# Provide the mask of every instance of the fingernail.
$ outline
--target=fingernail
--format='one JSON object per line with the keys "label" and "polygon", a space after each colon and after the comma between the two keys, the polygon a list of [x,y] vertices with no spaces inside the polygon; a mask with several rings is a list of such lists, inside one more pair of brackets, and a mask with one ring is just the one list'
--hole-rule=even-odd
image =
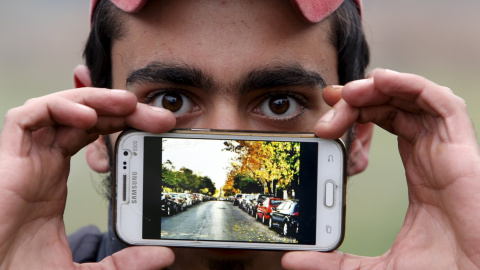
{"label": "fingernail", "polygon": [[343,85],[330,85],[331,88],[335,90],[338,90],[339,91],[343,89]]}
{"label": "fingernail", "polygon": [[118,94],[124,94],[129,92],[126,90],[112,89],[111,91]]}
{"label": "fingernail", "polygon": [[332,121],[335,115],[335,111],[336,110],[332,109],[330,110],[324,115],[320,118],[319,122],[328,123]]}
{"label": "fingernail", "polygon": [[362,87],[367,86],[373,83],[374,82],[374,78],[373,77],[371,78],[361,79],[352,81],[347,84],[350,87],[348,88],[354,87],[354,88],[358,87]]}
{"label": "fingernail", "polygon": [[149,105],[148,107],[153,110],[156,111],[164,113],[166,112],[170,112],[170,111],[164,108],[159,107],[155,106],[151,106]]}
{"label": "fingernail", "polygon": [[394,74],[399,74],[399,72],[393,70],[387,69],[385,69],[386,72]]}

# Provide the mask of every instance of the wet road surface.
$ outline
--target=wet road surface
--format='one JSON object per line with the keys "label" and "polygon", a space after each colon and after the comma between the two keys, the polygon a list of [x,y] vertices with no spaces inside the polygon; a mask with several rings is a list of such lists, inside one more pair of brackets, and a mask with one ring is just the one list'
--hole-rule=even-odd
{"label": "wet road surface", "polygon": [[206,202],[201,202],[188,208],[188,210],[169,217],[162,217],[161,228],[161,239],[168,239],[208,240],[238,241],[257,242],[269,242],[294,243],[298,242],[294,239],[281,236],[277,231],[270,230],[267,225],[262,224],[230,202],[226,201],[208,201]]}

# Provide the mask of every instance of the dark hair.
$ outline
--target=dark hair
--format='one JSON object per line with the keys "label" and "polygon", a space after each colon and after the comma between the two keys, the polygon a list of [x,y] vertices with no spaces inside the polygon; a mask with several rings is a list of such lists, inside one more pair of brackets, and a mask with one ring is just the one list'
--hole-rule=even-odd
{"label": "dark hair", "polygon": [[110,1],[101,0],[97,5],[93,14],[90,33],[83,53],[87,66],[90,71],[90,74],[93,86],[105,88],[112,88],[112,74],[111,51],[113,42],[121,38],[123,34],[122,27],[123,21],[121,11],[114,6]]}
{"label": "dark hair", "polygon": [[336,47],[338,54],[338,67],[339,83],[343,85],[351,81],[364,78],[366,67],[368,66],[370,59],[370,54],[369,49],[364,32],[362,27],[360,13],[355,3],[351,0],[346,0],[332,15],[332,34],[333,42]]}

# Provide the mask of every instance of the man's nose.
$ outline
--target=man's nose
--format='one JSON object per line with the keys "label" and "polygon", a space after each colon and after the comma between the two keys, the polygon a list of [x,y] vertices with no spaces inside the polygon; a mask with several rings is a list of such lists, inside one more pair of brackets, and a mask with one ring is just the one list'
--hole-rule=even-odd
{"label": "man's nose", "polygon": [[231,130],[250,130],[252,129],[247,118],[237,107],[225,105],[226,106],[219,106],[209,111],[202,120],[200,124],[199,128],[218,129]]}

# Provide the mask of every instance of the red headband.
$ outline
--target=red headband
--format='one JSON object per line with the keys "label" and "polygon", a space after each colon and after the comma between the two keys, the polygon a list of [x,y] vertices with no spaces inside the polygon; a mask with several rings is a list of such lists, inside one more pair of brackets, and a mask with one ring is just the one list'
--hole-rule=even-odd
{"label": "red headband", "polygon": [[[317,0],[291,0],[291,1],[295,8],[302,17],[306,20],[312,23],[317,23],[319,22],[334,12],[345,0],[323,0],[325,1]],[[139,11],[145,4],[148,0],[109,0],[113,3],[119,8],[125,12],[129,13],[133,13]],[[90,16],[92,20],[93,12],[99,0],[91,0],[91,11]],[[354,0],[357,5],[359,9],[360,15],[362,14],[362,0]]]}

